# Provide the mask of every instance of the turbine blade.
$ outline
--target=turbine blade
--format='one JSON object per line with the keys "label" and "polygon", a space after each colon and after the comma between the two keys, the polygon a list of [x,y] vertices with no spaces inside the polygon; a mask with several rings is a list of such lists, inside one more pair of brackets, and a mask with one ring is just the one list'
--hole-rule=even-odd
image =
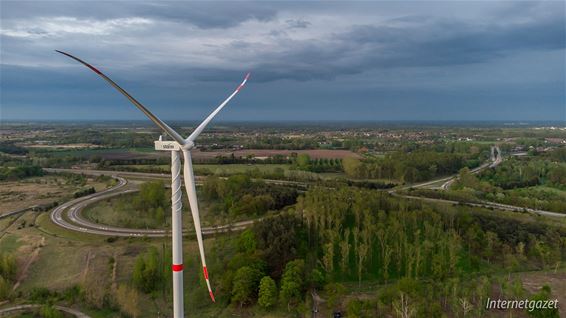
{"label": "turbine blade", "polygon": [[191,135],[185,140],[193,142],[197,138],[207,125],[216,115],[244,86],[249,78],[250,74],[248,72],[244,79],[241,83],[231,95],[226,99],[207,117],[191,134]]}
{"label": "turbine blade", "polygon": [[152,113],[144,106],[123,89],[112,80],[96,68],[82,60],[68,53],[58,50],[54,50],[79,62],[89,68],[105,80],[112,86],[122,94],[133,104],[140,110],[153,122],[159,127],[166,132],[169,136],[182,145],[185,143],[184,138],[157,117]]}
{"label": "turbine blade", "polygon": [[192,164],[191,153],[187,150],[183,150],[183,154],[185,159],[183,174],[191,211],[195,228],[196,235],[203,268],[203,272],[211,299],[215,303],[215,299],[211,289],[205,257],[200,218],[197,199],[193,169]]}

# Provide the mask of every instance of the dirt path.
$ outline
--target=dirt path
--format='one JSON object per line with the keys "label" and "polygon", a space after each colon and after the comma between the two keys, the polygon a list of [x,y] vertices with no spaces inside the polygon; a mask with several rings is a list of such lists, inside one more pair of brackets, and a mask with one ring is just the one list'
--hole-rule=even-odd
{"label": "dirt path", "polygon": [[118,259],[117,256],[118,256],[116,252],[115,251],[113,255],[114,263],[113,261],[112,276],[112,288],[115,292],[117,289],[117,283],[116,279],[117,275]]}
{"label": "dirt path", "polygon": [[13,287],[12,291],[15,291],[20,285],[23,280],[27,277],[27,273],[30,267],[37,259],[39,255],[40,251],[43,246],[45,246],[45,237],[42,236],[41,242],[36,246],[28,259],[22,268],[21,272],[19,274]]}
{"label": "dirt path", "polygon": [[96,256],[93,254],[91,254],[90,250],[89,250],[86,257],[86,264],[83,271],[81,275],[82,276],[81,280],[84,282],[86,278],[88,273],[91,260],[92,259]]}

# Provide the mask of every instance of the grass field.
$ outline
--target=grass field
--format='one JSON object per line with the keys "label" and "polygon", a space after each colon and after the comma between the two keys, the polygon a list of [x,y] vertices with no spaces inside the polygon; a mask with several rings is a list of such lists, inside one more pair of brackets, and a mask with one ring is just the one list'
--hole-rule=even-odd
{"label": "grass field", "polygon": [[[266,175],[282,174],[282,176],[290,172],[290,165],[284,164],[194,164],[194,170],[196,175],[212,175],[227,176],[237,174]],[[110,167],[117,171],[128,171],[154,173],[170,173],[170,165],[114,165]]]}
{"label": "grass field", "polygon": [[170,222],[168,217],[165,223],[159,224],[158,223],[153,216],[148,213],[142,213],[141,211],[137,211],[132,202],[134,198],[139,194],[134,193],[132,194],[125,194],[120,196],[107,199],[96,203],[89,206],[83,210],[83,215],[88,219],[96,223],[128,228],[153,229],[166,228]]}
{"label": "grass field", "polygon": [[[139,194],[133,193],[126,194],[100,201],[86,207],[82,212],[83,216],[92,222],[120,227],[146,229],[168,229],[170,226],[170,221],[171,215],[169,206],[165,210],[165,222],[158,222],[150,212],[141,211],[137,211],[133,203],[134,198]],[[199,202],[199,208],[201,216],[201,222],[203,226],[220,225],[228,223],[228,219],[224,217],[209,217],[208,213],[211,203],[201,200]],[[187,212],[183,218],[183,227],[190,229],[194,227],[190,213],[188,208],[189,204],[186,196],[183,196],[183,210]]]}
{"label": "grass field", "polygon": [[[47,175],[42,177],[37,177],[14,181],[0,182],[0,214],[11,211],[36,205],[47,204],[55,201],[62,202],[72,197],[73,193],[83,187],[78,185],[66,184],[64,177],[53,175]],[[109,185],[102,182],[97,182],[88,178],[85,186],[93,186],[97,192],[104,189]]]}
{"label": "grass field", "polygon": [[[25,294],[38,287],[47,287],[52,290],[62,291],[76,285],[96,290],[102,287],[112,288],[122,283],[129,283],[136,258],[150,247],[155,247],[159,251],[170,250],[170,238],[156,239],[132,239],[121,238],[112,243],[106,242],[106,237],[69,232],[52,224],[47,213],[41,213],[39,217],[33,212],[25,212],[0,240],[0,251],[12,253],[16,257],[18,265],[18,281],[22,281],[15,291]],[[165,286],[164,293],[159,292],[151,295],[142,294],[139,304],[140,310],[148,316],[155,317],[158,312],[170,317],[170,286]],[[185,286],[198,286],[201,279],[201,274],[196,243],[192,238],[185,238],[184,246],[185,264],[188,272],[185,276]],[[81,311],[89,313],[93,317],[118,317],[117,312],[101,311],[78,307]],[[206,288],[191,288],[195,294],[199,293],[208,298]],[[28,224],[36,221],[36,225],[23,227],[15,226],[25,220]],[[116,275],[113,275],[113,266],[116,266]],[[211,240],[206,240],[206,244],[210,247]]]}
{"label": "grass field", "polygon": [[221,175],[230,174],[238,174],[250,172],[257,171],[261,173],[273,173],[276,169],[280,169],[284,171],[289,171],[290,166],[286,164],[255,164],[251,165],[245,164],[228,164],[224,165],[214,164],[195,164],[195,171],[198,175],[198,171],[202,171],[205,169],[215,174]]}

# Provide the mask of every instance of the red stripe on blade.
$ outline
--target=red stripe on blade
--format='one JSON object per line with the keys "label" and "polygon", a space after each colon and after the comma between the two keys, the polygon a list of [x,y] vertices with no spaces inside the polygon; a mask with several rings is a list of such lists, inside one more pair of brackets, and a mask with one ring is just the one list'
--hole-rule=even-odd
{"label": "red stripe on blade", "polygon": [[173,264],[172,266],[172,270],[175,272],[182,271],[183,269],[183,264]]}
{"label": "red stripe on blade", "polygon": [[210,292],[209,290],[209,294],[213,302],[215,302],[215,298],[211,290]]}
{"label": "red stripe on blade", "polygon": [[87,65],[88,67],[96,73],[100,75],[101,74],[102,74],[99,70],[92,66],[88,64]]}
{"label": "red stripe on blade", "polygon": [[205,265],[203,268],[204,278],[208,280],[209,279],[208,275],[207,268]]}

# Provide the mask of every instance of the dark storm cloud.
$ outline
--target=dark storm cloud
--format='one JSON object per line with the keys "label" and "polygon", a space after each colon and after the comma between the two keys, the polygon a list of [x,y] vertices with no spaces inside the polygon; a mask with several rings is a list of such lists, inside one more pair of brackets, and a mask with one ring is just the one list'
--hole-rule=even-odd
{"label": "dark storm cloud", "polygon": [[[345,118],[338,108],[348,104],[359,118],[390,116],[404,117],[402,113],[382,110],[393,105],[413,114],[426,113],[428,108],[456,117],[469,115],[470,110],[454,108],[453,103],[489,110],[495,100],[502,107],[497,114],[502,118],[511,105],[522,105],[513,115],[520,114],[524,117],[535,114],[529,105],[552,118],[566,115],[564,86],[566,34],[563,2],[441,2],[427,1],[405,2],[195,2],[131,1],[101,2],[87,1],[55,2],[2,1],[1,37],[2,107],[7,117],[17,117],[19,106],[39,104],[76,110],[69,105],[93,106],[121,101],[117,95],[105,95],[108,87],[82,67],[54,53],[53,49],[67,50],[94,64],[135,94],[172,113],[187,104],[209,105],[239,82],[246,71],[252,70],[251,86],[258,85],[252,97],[245,94],[239,100],[255,104],[241,114],[264,114],[269,119],[268,105],[311,115],[332,110],[328,117]],[[276,119],[283,116],[271,109]]]}
{"label": "dark storm cloud", "polygon": [[[511,55],[520,50],[551,50],[564,49],[566,45],[566,37],[565,20],[563,15],[557,15],[548,19],[505,25],[498,24],[476,25],[457,21],[424,19],[420,17],[406,17],[402,20],[418,23],[407,27],[364,25],[353,26],[352,29],[341,33],[337,30],[331,40],[325,41],[310,40],[306,41],[286,41],[288,49],[274,54],[270,53],[258,60],[271,62],[258,63],[254,68],[261,69],[262,73],[258,79],[262,81],[285,79],[305,80],[320,79],[332,79],[344,74],[354,74],[373,69],[386,68],[427,67],[481,63]],[[227,50],[236,49],[244,46],[250,48],[254,44],[237,41],[228,46]],[[206,79],[213,79],[214,75],[208,75]]]}
{"label": "dark storm cloud", "polygon": [[259,4],[254,4],[242,2],[221,2],[221,5],[216,6],[212,9],[210,3],[200,2],[187,2],[184,4],[173,3],[175,4],[148,5],[139,9],[138,13],[147,16],[193,24],[201,28],[226,28],[233,27],[241,23],[249,20],[266,21],[272,20],[278,12],[272,8]]}
{"label": "dark storm cloud", "polygon": [[3,17],[14,19],[28,18],[40,16],[44,17],[55,16],[69,16],[85,18],[104,19],[123,17],[125,12],[132,16],[140,16],[191,24],[201,28],[229,28],[249,20],[268,21],[274,18],[278,12],[273,8],[265,4],[246,2],[217,2],[213,5],[207,2],[157,1],[153,2],[147,1],[136,2],[132,1],[105,2],[99,3],[92,1],[7,1],[2,3]]}

